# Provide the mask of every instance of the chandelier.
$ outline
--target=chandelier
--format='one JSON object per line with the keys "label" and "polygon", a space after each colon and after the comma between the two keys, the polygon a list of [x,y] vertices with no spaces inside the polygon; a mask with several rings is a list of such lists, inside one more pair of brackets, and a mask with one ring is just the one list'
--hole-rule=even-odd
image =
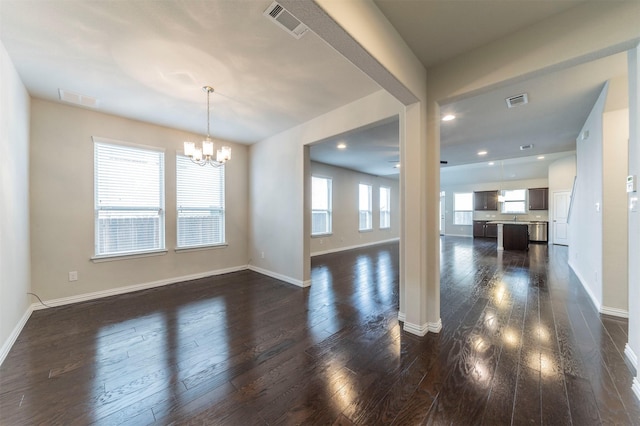
{"label": "chandelier", "polygon": [[202,148],[196,147],[194,142],[186,141],[184,143],[184,154],[190,158],[192,162],[201,166],[209,164],[215,167],[219,167],[227,162],[231,157],[231,148],[227,146],[224,146],[217,150],[215,158],[214,157],[214,143],[210,137],[210,94],[215,90],[209,86],[205,86],[201,89],[207,93],[207,134],[206,138],[202,143]]}

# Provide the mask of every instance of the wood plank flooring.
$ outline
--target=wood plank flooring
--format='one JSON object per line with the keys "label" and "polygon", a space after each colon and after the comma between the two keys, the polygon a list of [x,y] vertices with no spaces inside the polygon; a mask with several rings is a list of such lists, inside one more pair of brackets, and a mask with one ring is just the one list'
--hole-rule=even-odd
{"label": "wood plank flooring", "polygon": [[627,336],[627,321],[598,315],[567,263],[567,248],[533,244],[528,252],[497,252],[495,242],[452,237],[441,237],[441,304],[442,332],[419,338],[403,331],[398,320],[398,244],[387,244],[312,258],[312,287],[303,290],[248,270],[69,306],[34,312],[0,370],[0,425],[62,424],[75,425],[219,424],[224,425],[303,424],[368,425],[385,424],[508,425],[537,424],[560,425],[640,425],[640,404],[630,389],[634,373],[623,354]]}

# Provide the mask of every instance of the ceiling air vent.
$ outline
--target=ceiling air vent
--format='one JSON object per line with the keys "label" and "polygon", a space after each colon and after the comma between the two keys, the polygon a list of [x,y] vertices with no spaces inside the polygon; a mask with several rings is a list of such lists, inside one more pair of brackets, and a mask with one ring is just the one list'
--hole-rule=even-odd
{"label": "ceiling air vent", "polygon": [[98,108],[98,100],[95,98],[75,93],[61,89],[59,89],[59,97],[62,101],[86,107],[93,108]]}
{"label": "ceiling air vent", "polygon": [[520,150],[527,150],[532,149],[534,145],[532,144],[526,144],[528,145],[524,145],[520,146]]}
{"label": "ceiling air vent", "polygon": [[517,106],[523,105],[528,103],[528,96],[525,92],[524,94],[517,95],[507,98],[506,97],[506,101],[508,108],[513,108]]}
{"label": "ceiling air vent", "polygon": [[297,39],[299,39],[308,31],[308,27],[303,24],[279,4],[277,2],[273,2],[264,12],[263,14],[278,25],[280,27]]}

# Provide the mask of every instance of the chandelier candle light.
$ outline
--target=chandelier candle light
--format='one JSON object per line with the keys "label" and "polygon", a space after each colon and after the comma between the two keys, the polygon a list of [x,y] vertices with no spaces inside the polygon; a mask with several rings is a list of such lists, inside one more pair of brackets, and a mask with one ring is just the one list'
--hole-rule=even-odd
{"label": "chandelier candle light", "polygon": [[218,167],[226,163],[231,157],[231,148],[227,146],[222,146],[217,152],[214,160],[214,143],[210,137],[210,94],[215,90],[209,86],[205,86],[201,89],[207,93],[207,137],[202,143],[202,148],[196,148],[195,143],[188,141],[184,141],[184,154],[189,157],[191,161],[201,166],[209,164],[215,167]]}

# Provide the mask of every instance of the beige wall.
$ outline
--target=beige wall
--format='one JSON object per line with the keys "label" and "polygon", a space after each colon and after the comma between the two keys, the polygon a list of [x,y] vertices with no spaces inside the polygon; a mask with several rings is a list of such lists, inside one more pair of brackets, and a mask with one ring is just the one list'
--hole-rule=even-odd
{"label": "beige wall", "polygon": [[29,113],[30,98],[15,69],[2,43],[0,43],[0,222],[0,364],[3,361],[24,322],[28,319],[30,298],[27,294],[30,290],[29,201]]}
{"label": "beige wall", "polygon": [[[628,358],[635,362],[636,370],[639,372],[637,358],[640,354],[640,223],[639,208],[637,204],[638,198],[638,191],[627,194],[627,201],[630,205],[635,199],[635,207],[631,209],[628,205],[629,229],[628,236],[629,266],[628,271],[629,293],[628,301],[629,307],[629,341],[625,349]],[[628,174],[640,176],[640,44],[628,51],[629,77],[629,115],[630,119],[629,128],[629,167]],[[636,395],[640,400],[640,373],[638,373],[633,385]]]}
{"label": "beige wall", "polygon": [[310,196],[304,182],[309,182],[310,167],[306,153],[308,149],[306,145],[403,113],[400,104],[384,91],[380,91],[253,145],[250,149],[250,233],[249,256],[251,268],[299,286],[309,285],[310,281],[310,247],[309,238]]}
{"label": "beige wall", "polygon": [[603,220],[602,212],[603,178],[603,123],[602,116],[606,99],[608,86],[606,84],[579,134],[589,133],[588,138],[577,137],[576,146],[576,163],[577,173],[575,191],[572,195],[572,204],[569,225],[569,232],[571,236],[571,243],[569,247],[569,263],[587,291],[597,309],[601,308],[603,291],[602,280]]}
{"label": "beige wall", "polygon": [[[171,129],[117,117],[90,110],[34,99],[32,103],[31,144],[31,216],[32,280],[33,290],[44,300],[63,299],[68,302],[88,293],[109,294],[119,288],[169,282],[230,269],[247,267],[248,190],[247,147],[231,143],[234,158],[226,165],[226,237],[229,247],[175,253],[176,239],[175,150],[181,150],[182,140],[202,137]],[[93,147],[92,136],[101,137],[165,149],[165,228],[167,253],[163,255],[95,263],[90,260],[94,253],[94,222]],[[68,282],[68,271],[78,271],[78,282]]]}
{"label": "beige wall", "polygon": [[603,312],[610,314],[628,316],[628,219],[626,185],[628,154],[629,120],[629,109],[622,109],[617,111],[605,112],[603,116],[603,225],[602,229],[603,235],[603,275],[602,279],[603,287]]}
{"label": "beige wall", "polygon": [[[310,237],[310,249],[311,255],[348,249],[395,239],[399,238],[399,187],[398,180],[374,176],[320,163],[311,162],[311,175],[332,179],[332,234],[327,236]],[[358,232],[358,185],[361,183],[372,185],[373,231]],[[391,189],[391,228],[379,230],[379,189],[382,185]]]}

